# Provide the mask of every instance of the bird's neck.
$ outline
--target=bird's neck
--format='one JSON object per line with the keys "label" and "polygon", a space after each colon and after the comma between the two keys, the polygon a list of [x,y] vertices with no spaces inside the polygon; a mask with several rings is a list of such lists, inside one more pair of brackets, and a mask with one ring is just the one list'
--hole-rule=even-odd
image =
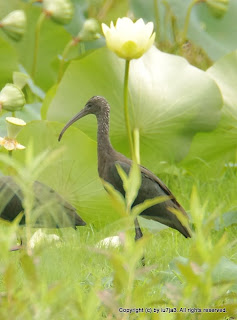
{"label": "bird's neck", "polygon": [[103,158],[103,154],[104,155],[108,153],[112,150],[113,150],[110,140],[109,135],[109,111],[107,112],[105,112],[97,117],[98,127],[97,136],[97,140],[98,146],[97,144],[98,152],[98,159]]}

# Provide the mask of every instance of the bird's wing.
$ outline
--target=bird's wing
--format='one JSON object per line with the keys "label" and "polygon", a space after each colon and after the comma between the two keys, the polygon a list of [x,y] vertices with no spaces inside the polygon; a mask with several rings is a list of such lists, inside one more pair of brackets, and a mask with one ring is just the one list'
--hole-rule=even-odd
{"label": "bird's wing", "polygon": [[[141,203],[148,199],[152,199],[158,197],[166,195],[170,198],[162,203],[152,206],[144,211],[141,215],[142,216],[147,219],[151,219],[162,223],[177,230],[181,233],[186,237],[191,237],[191,231],[189,227],[188,218],[187,214],[183,208],[178,202],[175,198],[171,191],[167,188],[165,184],[151,172],[144,167],[140,166],[141,173],[142,183],[137,196],[136,200],[134,201],[134,205]],[[113,174],[114,178],[110,183],[114,185],[117,190],[121,192],[122,189],[124,196],[123,184],[121,179],[116,169],[116,167],[114,164]],[[128,174],[130,170],[132,162],[129,162],[126,158],[114,163],[118,165]]]}
{"label": "bird's wing", "polygon": [[171,201],[175,203],[179,210],[182,211],[187,217],[187,214],[183,207],[180,204],[176,199],[172,192],[170,190],[159,178],[146,168],[145,167],[140,165],[141,171],[141,173],[158,184],[160,188],[164,191],[165,194],[171,197]]}
{"label": "bird's wing", "polygon": [[[176,199],[172,192],[169,189],[161,180],[145,167],[140,165],[141,175],[142,175],[142,179],[148,179],[157,184],[161,188],[165,195],[170,196],[171,200],[180,211],[187,217],[187,213],[184,209]],[[124,157],[125,158],[121,161],[116,161],[115,164],[120,165],[124,171],[125,171],[127,175],[129,172],[131,167],[132,161]],[[113,178],[115,182],[118,187],[116,189],[122,193],[120,189],[123,189],[122,181],[117,172],[116,168],[114,166],[113,171]]]}
{"label": "bird's wing", "polygon": [[75,226],[82,226],[86,224],[77,213],[75,208],[69,203],[58,193],[50,187],[38,181],[35,181],[34,185],[35,197],[37,202],[39,206],[45,206],[49,205],[47,209],[49,209],[53,215],[55,220],[58,220],[59,224],[59,227],[66,227],[71,224]]}
{"label": "bird's wing", "polygon": [[23,211],[22,202],[22,197],[23,199],[22,193],[19,187],[11,176],[4,176],[0,177],[0,217],[5,220],[12,221],[16,218],[19,213]]}

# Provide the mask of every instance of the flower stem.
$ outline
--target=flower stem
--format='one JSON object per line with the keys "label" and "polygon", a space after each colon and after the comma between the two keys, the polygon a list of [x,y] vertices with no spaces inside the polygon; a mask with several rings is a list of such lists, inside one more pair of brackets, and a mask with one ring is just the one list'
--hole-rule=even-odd
{"label": "flower stem", "polygon": [[158,0],[153,0],[154,10],[155,17],[156,31],[156,40],[159,41],[160,39],[160,30],[159,26],[160,24],[159,9]]}
{"label": "flower stem", "polygon": [[130,122],[129,118],[128,105],[128,82],[129,72],[130,60],[126,60],[125,66],[124,85],[124,114],[126,127],[128,139],[129,140],[130,152],[132,159],[134,159],[134,155],[133,142],[132,138]]}
{"label": "flower stem", "polygon": [[134,153],[135,159],[137,164],[140,164],[140,136],[139,129],[137,128],[135,128],[133,132],[134,142]]}
{"label": "flower stem", "polygon": [[59,83],[63,75],[63,69],[66,59],[67,56],[71,48],[76,45],[79,41],[79,38],[78,40],[74,39],[75,40],[70,40],[65,47],[63,51],[62,56],[60,62],[58,76],[58,83]]}
{"label": "flower stem", "polygon": [[199,0],[193,0],[189,5],[188,7],[186,16],[185,21],[183,32],[182,39],[182,43],[184,43],[185,42],[187,38],[187,34],[189,25],[191,12],[193,7],[194,7],[195,4],[199,2]]}
{"label": "flower stem", "polygon": [[39,42],[39,37],[42,24],[45,18],[45,14],[43,11],[40,15],[36,25],[35,34],[35,40],[34,49],[33,62],[31,74],[32,79],[34,79],[36,70],[38,54]]}
{"label": "flower stem", "polygon": [[[8,171],[8,175],[11,175],[9,176],[14,175],[14,168],[10,166],[8,166],[7,171]],[[13,150],[8,150],[8,155],[11,159],[13,155]]]}

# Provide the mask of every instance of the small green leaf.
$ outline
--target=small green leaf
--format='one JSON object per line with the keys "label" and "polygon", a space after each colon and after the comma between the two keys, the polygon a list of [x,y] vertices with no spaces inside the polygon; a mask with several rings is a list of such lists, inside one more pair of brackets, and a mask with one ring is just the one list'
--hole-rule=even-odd
{"label": "small green leaf", "polygon": [[4,276],[3,276],[7,292],[8,295],[10,295],[14,292],[16,279],[16,266],[14,264],[10,263],[6,268],[5,273],[4,271]]}
{"label": "small green leaf", "polygon": [[31,257],[25,253],[21,258],[20,260],[21,262],[22,268],[26,277],[32,284],[33,285],[38,283],[38,280],[36,268],[33,258],[34,257]]}
{"label": "small green leaf", "polygon": [[[215,267],[214,271],[213,272],[213,278],[216,283],[224,281],[228,281],[232,283],[237,283],[237,264],[227,258],[223,256],[222,256],[219,262]],[[235,285],[235,290],[237,293],[237,285]]]}
{"label": "small green leaf", "polygon": [[139,167],[135,162],[133,162],[127,177],[127,174],[119,164],[120,163],[116,164],[116,166],[117,170],[123,182],[123,186],[125,191],[125,196],[127,208],[130,209],[137,196],[141,183],[141,175]]}
{"label": "small green leaf", "polygon": [[132,208],[132,214],[135,216],[139,215],[141,213],[148,208],[155,205],[166,201],[172,198],[169,196],[159,196],[152,199],[145,200],[144,202],[139,204]]}
{"label": "small green leaf", "polygon": [[126,206],[124,197],[121,194],[121,193],[116,190],[112,185],[101,179],[102,183],[103,183],[104,187],[110,196],[114,205],[114,206],[119,213],[121,214],[121,217],[125,217],[127,216],[126,211]]}

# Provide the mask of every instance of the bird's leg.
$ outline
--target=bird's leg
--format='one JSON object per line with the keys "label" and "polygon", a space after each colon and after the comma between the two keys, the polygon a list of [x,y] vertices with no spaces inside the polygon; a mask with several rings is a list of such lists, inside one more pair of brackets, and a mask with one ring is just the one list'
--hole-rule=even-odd
{"label": "bird's leg", "polygon": [[[136,241],[143,237],[143,233],[142,232],[138,221],[136,217],[134,221],[135,227],[135,241]],[[141,262],[142,266],[145,266],[145,259],[144,254],[141,259]]]}
{"label": "bird's leg", "polygon": [[139,224],[137,219],[136,217],[134,221],[135,227],[135,241],[136,241],[141,238],[143,237],[143,233],[142,232]]}

